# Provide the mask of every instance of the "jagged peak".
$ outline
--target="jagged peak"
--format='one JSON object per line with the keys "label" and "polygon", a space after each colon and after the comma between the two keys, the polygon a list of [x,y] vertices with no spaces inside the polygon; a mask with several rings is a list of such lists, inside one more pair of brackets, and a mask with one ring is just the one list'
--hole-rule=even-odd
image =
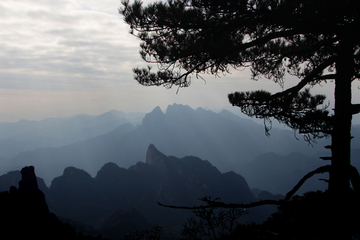
{"label": "jagged peak", "polygon": [[178,113],[179,111],[184,112],[182,111],[187,112],[187,111],[189,112],[196,111],[189,106],[190,105],[185,105],[179,104],[173,103],[175,104],[169,105],[168,106],[166,110],[166,114],[169,115],[167,114],[172,114],[173,112]]}
{"label": "jagged peak", "polygon": [[145,125],[151,125],[160,121],[164,118],[165,115],[159,106],[156,106],[151,112],[146,114],[143,119],[142,124]]}
{"label": "jagged peak", "polygon": [[29,192],[38,190],[38,185],[35,173],[35,169],[34,166],[27,166],[21,169],[22,180],[20,180],[19,185],[19,189],[21,189],[25,192]]}
{"label": "jagged peak", "polygon": [[146,156],[146,163],[150,165],[158,165],[161,161],[167,157],[162,153],[152,144],[150,144],[147,151]]}
{"label": "jagged peak", "polygon": [[153,113],[163,115],[164,114],[160,107],[158,106],[154,108],[150,113],[151,114],[155,114]]}

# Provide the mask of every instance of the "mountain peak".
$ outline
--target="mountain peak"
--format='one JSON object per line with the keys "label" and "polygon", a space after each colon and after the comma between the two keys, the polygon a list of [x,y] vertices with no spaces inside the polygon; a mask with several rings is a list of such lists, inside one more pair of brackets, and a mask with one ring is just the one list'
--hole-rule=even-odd
{"label": "mountain peak", "polygon": [[154,108],[151,113],[154,113],[162,115],[163,113],[160,107],[158,106]]}
{"label": "mountain peak", "polygon": [[170,115],[175,113],[176,114],[182,114],[194,112],[195,110],[190,107],[191,106],[179,104],[174,103],[173,105],[168,105],[167,110],[166,108],[166,113],[167,115],[171,114]]}
{"label": "mountain peak", "polygon": [[164,118],[165,114],[164,114],[159,106],[157,106],[149,113],[147,113],[143,119],[142,124],[145,126],[155,126],[164,121]]}
{"label": "mountain peak", "polygon": [[146,163],[150,165],[159,165],[163,160],[163,159],[167,157],[162,153],[152,144],[150,144],[147,151],[146,156]]}

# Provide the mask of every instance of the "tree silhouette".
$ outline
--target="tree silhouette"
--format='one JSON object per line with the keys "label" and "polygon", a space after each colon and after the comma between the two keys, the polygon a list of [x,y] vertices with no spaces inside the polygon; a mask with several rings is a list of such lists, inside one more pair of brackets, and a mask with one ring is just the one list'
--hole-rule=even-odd
{"label": "tree silhouette", "polygon": [[160,232],[163,230],[160,226],[156,225],[149,229],[142,231],[136,231],[132,233],[129,233],[122,239],[127,240],[164,240],[164,238],[160,236]]}
{"label": "tree silhouette", "polygon": [[[358,184],[359,174],[350,164],[352,115],[360,113],[360,104],[352,104],[351,83],[360,77],[360,36],[357,32],[360,28],[359,14],[360,0],[334,0],[330,2],[325,0],[231,0],[227,1],[215,0],[170,0],[165,3],[159,2],[144,7],[140,1],[136,1],[131,4],[127,1],[122,2],[123,6],[120,10],[130,28],[130,32],[141,40],[141,56],[147,63],[157,63],[160,68],[158,72],[152,72],[151,67],[140,69],[134,69],[135,79],[144,86],[189,87],[192,76],[199,77],[203,74],[217,75],[230,72],[231,68],[235,69],[250,68],[252,79],[267,78],[282,86],[287,73],[300,79],[296,85],[273,95],[267,91],[237,92],[228,95],[231,104],[240,108],[244,114],[264,119],[267,133],[273,118],[304,134],[308,141],[331,135],[331,156],[322,159],[332,161],[329,166],[320,170],[329,172],[329,190],[333,204],[344,207],[351,196],[350,178],[355,188]],[[312,96],[307,88],[330,81],[335,82],[334,97],[334,113],[331,115],[324,105],[325,96],[321,95]],[[338,218],[347,217],[340,214]],[[313,173],[320,172],[314,169]]]}
{"label": "tree silhouette", "polygon": [[[213,240],[218,239],[221,237],[229,236],[235,229],[239,225],[238,220],[242,215],[247,214],[247,210],[236,208],[231,208],[225,211],[223,209],[213,208],[205,208],[201,209],[197,209],[193,210],[193,212],[197,218],[190,218],[183,224],[183,228],[181,232],[182,239],[187,240]],[[219,201],[217,199],[213,199],[209,197],[203,198],[208,200]]]}

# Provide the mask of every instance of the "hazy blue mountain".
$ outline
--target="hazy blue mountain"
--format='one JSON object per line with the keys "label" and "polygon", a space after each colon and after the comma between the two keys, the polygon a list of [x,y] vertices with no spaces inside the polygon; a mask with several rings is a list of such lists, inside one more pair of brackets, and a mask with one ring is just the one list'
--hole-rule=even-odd
{"label": "hazy blue mountain", "polygon": [[[160,148],[171,154],[176,156],[193,155],[208,160],[222,171],[228,166],[237,162],[246,162],[261,154],[269,152],[274,152],[278,154],[289,154],[294,151],[305,152],[310,155],[322,149],[323,141],[313,147],[309,146],[305,141],[296,139],[293,131],[281,130],[276,128],[272,129],[270,137],[266,137],[264,131],[264,126],[253,123],[253,121],[241,118],[225,110],[218,114],[201,108],[194,110],[187,106],[173,104],[168,107],[165,114],[158,107],[144,117],[143,123],[136,131],[137,136],[143,136],[143,140],[146,144],[141,145],[143,153],[149,143],[153,143]],[[133,141],[139,144],[138,137],[132,135],[128,142]]]}
{"label": "hazy blue mountain", "polygon": [[[273,153],[262,154],[251,161],[246,163],[238,163],[229,168],[241,175],[246,179],[251,188],[257,188],[268,191],[274,194],[282,194],[284,195],[292,189],[307,173],[316,169],[321,166],[330,164],[330,162],[322,160],[318,157],[330,156],[330,150],[318,153],[311,157],[301,153],[295,152],[285,156]],[[329,179],[328,174],[317,174],[305,182],[296,194],[302,194],[309,191],[324,190],[327,188],[327,183],[318,179]],[[360,149],[355,147],[352,151],[352,165],[359,169],[360,169]]]}
{"label": "hazy blue mountain", "polygon": [[[269,191],[274,194],[285,194],[291,190],[296,185],[299,180],[309,172],[327,163],[319,159],[307,156],[297,152],[295,152],[288,155],[284,156],[273,153],[269,153],[263,154],[246,163],[240,163],[232,167],[233,170],[245,177],[251,188],[257,188]],[[316,176],[305,183],[298,193],[301,193],[312,190],[322,190],[328,187],[326,183],[318,180],[319,176]],[[328,178],[325,175],[319,178]]]}
{"label": "hazy blue mountain", "polygon": [[120,118],[124,118],[128,120],[132,125],[136,126],[141,124],[143,119],[146,114],[147,113],[139,112],[133,112],[125,113],[121,111],[113,110],[112,110],[109,112]]}
{"label": "hazy blue mountain", "polygon": [[141,113],[125,113],[120,111],[112,110],[112,111],[96,116],[92,116],[84,114],[77,115],[67,118],[48,118],[41,121],[30,121],[24,120],[14,123],[0,122],[0,156],[7,157],[14,157],[21,152],[48,147],[58,147],[81,141],[107,133],[115,129],[122,124],[130,122],[134,124],[139,124],[144,115]]}
{"label": "hazy blue mountain", "polygon": [[14,158],[8,160],[0,163],[1,171],[6,172],[12,170],[21,169],[23,166],[32,165],[36,166],[37,172],[38,175],[43,177],[47,184],[55,177],[61,175],[64,169],[69,166],[75,166],[81,169],[85,169],[93,174],[95,172],[104,164],[109,161],[117,162],[121,156],[121,148],[118,140],[128,133],[134,130],[135,127],[129,123],[127,123],[120,126],[111,132],[94,138],[57,148],[50,148],[50,147],[26,152],[22,152]]}
{"label": "hazy blue mountain", "polygon": [[166,113],[163,113],[160,108],[156,108],[150,113],[146,115],[141,126],[135,130],[131,136],[127,140],[129,145],[137,145],[139,150],[144,154],[149,143],[153,143],[160,148],[173,155],[178,156],[193,155],[209,161],[221,170],[230,165],[237,162],[244,162],[249,161],[260,154],[272,151],[281,154],[288,154],[294,151],[305,151],[310,154],[316,152],[316,148],[310,148],[306,142],[297,140],[292,131],[273,129],[270,137],[266,137],[264,133],[264,127],[254,123],[251,120],[243,119],[225,110],[219,113],[208,111],[201,108],[194,110],[187,106],[173,104],[168,106]]}
{"label": "hazy blue mountain", "polygon": [[93,177],[100,167],[107,162],[113,162],[122,167],[128,167],[141,160],[146,153],[148,145],[153,143],[167,153],[179,157],[192,155],[208,160],[221,171],[238,162],[247,162],[260,155],[269,152],[285,155],[295,151],[305,153],[310,156],[315,153],[326,144],[322,141],[312,147],[308,145],[305,141],[296,139],[293,131],[272,129],[270,137],[265,136],[264,126],[257,124],[250,120],[241,118],[225,110],[219,113],[205,110],[201,108],[195,110],[187,106],[174,104],[169,106],[164,114],[158,106],[151,112],[145,115],[141,125],[132,129],[128,128],[123,134],[119,134],[116,130],[95,138],[57,148],[38,149],[30,152],[24,152],[2,165],[5,170],[24,166],[24,164],[36,164],[39,173],[48,184],[52,178],[60,174],[65,167],[71,165],[89,172]]}

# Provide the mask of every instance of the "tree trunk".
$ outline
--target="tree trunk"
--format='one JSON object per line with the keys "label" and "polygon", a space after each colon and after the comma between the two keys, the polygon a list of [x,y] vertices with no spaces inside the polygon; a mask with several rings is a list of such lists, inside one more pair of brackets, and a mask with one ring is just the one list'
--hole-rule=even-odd
{"label": "tree trunk", "polygon": [[350,176],[349,172],[350,168],[351,138],[351,124],[352,120],[351,103],[351,82],[353,73],[352,62],[352,45],[346,41],[339,43],[341,44],[336,65],[335,94],[335,113],[333,125],[332,142],[332,161],[331,163],[332,169],[330,173],[329,190],[337,195],[341,195],[348,191],[350,184]]}
{"label": "tree trunk", "polygon": [[330,234],[339,239],[352,239],[350,231],[345,230],[350,227],[351,223],[352,208],[351,203],[350,179],[351,139],[351,124],[352,120],[351,101],[351,85],[353,73],[353,51],[351,40],[345,40],[341,40],[336,65],[335,94],[335,112],[333,125],[332,142],[332,155],[330,176],[329,183],[329,191],[331,198],[328,203],[329,211],[334,211],[331,218]]}

